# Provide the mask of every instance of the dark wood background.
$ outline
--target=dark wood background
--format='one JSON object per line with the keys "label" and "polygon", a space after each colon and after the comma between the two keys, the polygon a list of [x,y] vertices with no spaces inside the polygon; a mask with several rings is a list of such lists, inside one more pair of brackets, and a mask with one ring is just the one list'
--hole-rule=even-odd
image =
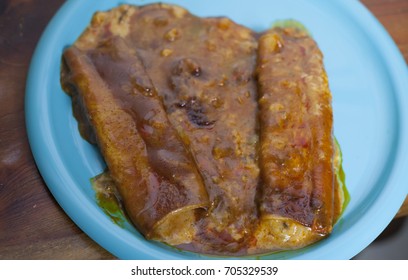
{"label": "dark wood background", "polygon": [[[24,106],[25,84],[29,63],[35,47],[40,36],[49,20],[64,1],[60,0],[0,0],[0,259],[114,259],[112,255],[102,248],[81,231],[68,217],[56,202],[48,190],[37,169],[28,143],[24,118]],[[389,32],[399,47],[406,61],[408,61],[408,0],[362,0],[368,9],[376,16]],[[408,215],[408,199],[398,215]]]}

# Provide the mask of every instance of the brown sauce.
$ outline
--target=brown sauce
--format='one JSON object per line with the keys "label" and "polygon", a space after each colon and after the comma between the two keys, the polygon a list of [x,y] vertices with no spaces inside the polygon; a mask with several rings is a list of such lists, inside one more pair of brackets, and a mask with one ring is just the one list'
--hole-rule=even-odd
{"label": "brown sauce", "polygon": [[303,31],[291,28],[277,28],[258,34],[225,18],[199,18],[179,7],[160,4],[139,7],[124,5],[110,11],[96,14],[91,24],[74,45],[64,52],[61,79],[64,90],[72,96],[74,111],[81,133],[88,141],[99,145],[130,219],[145,236],[196,252],[221,255],[245,255],[277,250],[300,248],[327,236],[341,211],[340,188],[336,179],[334,159],[336,155],[332,133],[331,97],[320,51],[314,41]]}

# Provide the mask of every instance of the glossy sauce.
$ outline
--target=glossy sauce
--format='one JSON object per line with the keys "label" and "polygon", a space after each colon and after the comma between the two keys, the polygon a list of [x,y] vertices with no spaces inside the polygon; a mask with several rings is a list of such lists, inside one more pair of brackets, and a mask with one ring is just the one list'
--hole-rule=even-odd
{"label": "glossy sauce", "polygon": [[[330,98],[320,52],[311,38],[296,29],[274,29],[264,34],[258,34],[225,18],[199,18],[176,6],[156,4],[139,7],[124,5],[105,13],[96,13],[90,26],[72,47],[65,52],[62,82],[64,88],[73,98],[74,111],[83,136],[100,147],[129,218],[146,237],[163,241],[184,249],[202,253],[225,255],[244,255],[304,246],[327,235],[341,211],[343,204],[338,195],[340,188],[334,172],[342,172],[333,162],[335,155],[332,136],[332,119]],[[326,110],[319,118],[311,117],[310,107],[320,105]],[[290,233],[303,240],[285,243],[285,236]],[[295,85],[308,77],[317,81]],[[277,239],[269,239],[276,233]],[[316,87],[324,90],[313,91]]]}

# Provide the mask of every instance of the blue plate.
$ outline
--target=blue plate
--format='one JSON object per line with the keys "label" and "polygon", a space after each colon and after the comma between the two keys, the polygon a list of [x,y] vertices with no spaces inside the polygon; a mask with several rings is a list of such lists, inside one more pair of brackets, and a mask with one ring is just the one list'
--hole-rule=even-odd
{"label": "blue plate", "polygon": [[[407,66],[396,46],[380,24],[359,2],[354,0],[340,1],[274,1],[260,0],[256,1],[214,0],[201,1],[173,0],[172,3],[182,5],[198,16],[228,16],[237,22],[258,31],[269,28],[274,21],[284,19],[294,19],[303,23],[318,43],[325,56],[325,63],[333,96],[335,134],[342,148],[347,185],[352,199],[330,237],[308,248],[296,251],[271,254],[260,257],[266,259],[350,259],[373,241],[389,223],[397,212],[408,192],[408,94],[408,75]],[[125,259],[196,259],[209,257],[173,249],[159,243],[146,241],[130,224],[120,227],[113,223],[98,206],[89,179],[104,170],[104,163],[96,148],[85,142],[79,135],[76,122],[72,115],[70,98],[62,91],[59,81],[61,55],[64,48],[73,43],[88,24],[94,11],[108,9],[120,3],[147,4],[154,1],[93,1],[71,0],[66,2],[49,24],[36,49],[29,72],[26,96],[26,121],[30,143],[38,167],[47,185],[59,203],[76,224],[93,239],[117,257]]]}

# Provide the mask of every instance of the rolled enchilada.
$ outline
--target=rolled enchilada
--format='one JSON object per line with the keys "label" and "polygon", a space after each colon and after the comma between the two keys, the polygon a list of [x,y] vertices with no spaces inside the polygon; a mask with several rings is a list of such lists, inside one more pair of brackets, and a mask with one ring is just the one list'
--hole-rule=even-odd
{"label": "rolled enchilada", "polygon": [[62,84],[66,91],[80,99],[80,103],[94,132],[99,147],[121,196],[129,217],[139,230],[149,238],[161,235],[161,231],[168,232],[167,227],[171,227],[180,234],[179,226],[183,227],[180,235],[165,236],[169,242],[187,242],[194,234],[195,210],[209,208],[209,199],[200,174],[189,151],[185,148],[176,131],[170,124],[159,97],[137,56],[127,47],[125,42],[118,37],[105,42],[95,49],[84,51],[75,46],[68,48],[64,53],[65,69],[62,76]]}
{"label": "rolled enchilada", "polygon": [[324,69],[322,54],[314,40],[303,29],[278,27],[267,31],[259,39],[257,72],[259,85],[260,127],[260,164],[262,177],[260,203],[260,223],[256,234],[259,246],[272,249],[274,240],[279,240],[279,247],[284,248],[302,247],[324,237],[332,231],[333,224],[340,212],[341,189],[335,171],[339,169],[339,151],[335,145],[333,134],[333,116],[327,75]]}

